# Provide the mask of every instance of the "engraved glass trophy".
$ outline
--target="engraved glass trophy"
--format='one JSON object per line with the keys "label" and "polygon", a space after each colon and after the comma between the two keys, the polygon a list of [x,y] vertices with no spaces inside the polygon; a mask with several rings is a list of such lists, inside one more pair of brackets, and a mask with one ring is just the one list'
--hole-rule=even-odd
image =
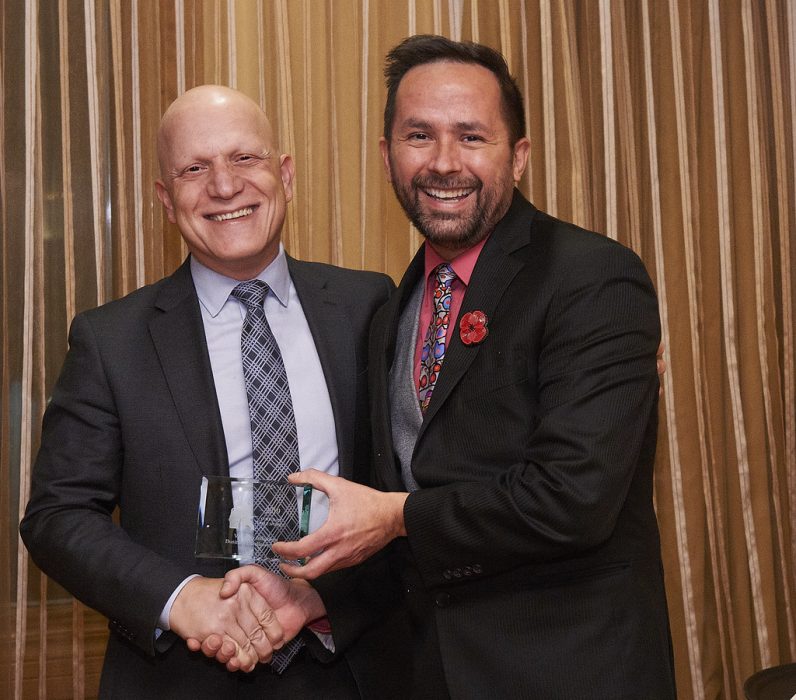
{"label": "engraved glass trophy", "polygon": [[274,541],[288,541],[294,539],[292,528],[288,524],[293,514],[279,511],[282,506],[274,505],[261,517],[256,534],[252,506],[257,489],[282,490],[281,497],[267,498],[270,503],[284,503],[288,507],[294,508],[299,520],[299,538],[308,535],[313,492],[312,485],[293,485],[286,481],[269,481],[218,476],[205,476],[202,480],[199,502],[195,555],[200,558],[217,558],[244,561],[254,561],[254,547],[263,552],[266,559],[271,558],[279,562],[284,561],[270,549]]}

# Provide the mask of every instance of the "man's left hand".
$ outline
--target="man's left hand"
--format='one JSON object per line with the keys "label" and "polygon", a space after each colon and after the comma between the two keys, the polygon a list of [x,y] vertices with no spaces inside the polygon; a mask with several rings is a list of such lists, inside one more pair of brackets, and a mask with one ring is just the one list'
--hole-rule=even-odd
{"label": "man's left hand", "polygon": [[290,560],[307,559],[305,566],[283,564],[281,568],[286,575],[296,578],[313,579],[327,572],[355,565],[376,553],[393,539],[406,534],[403,516],[403,507],[408,493],[383,492],[311,469],[290,475],[289,480],[295,484],[309,484],[327,494],[329,498],[329,514],[326,522],[315,532],[295,542],[278,542],[273,545],[273,551],[282,557]]}

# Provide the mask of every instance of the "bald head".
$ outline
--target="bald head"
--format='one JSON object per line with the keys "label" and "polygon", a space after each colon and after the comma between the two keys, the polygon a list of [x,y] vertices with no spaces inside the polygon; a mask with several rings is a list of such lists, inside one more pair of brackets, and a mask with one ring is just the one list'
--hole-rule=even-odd
{"label": "bald head", "polygon": [[188,90],[173,101],[162,116],[157,135],[157,151],[162,179],[167,180],[173,164],[170,160],[172,147],[176,134],[180,133],[212,118],[249,120],[252,128],[256,128],[264,140],[273,146],[274,137],[271,125],[266,115],[257,103],[243,93],[228,87],[219,85],[202,85]]}
{"label": "bald head", "polygon": [[290,156],[277,152],[270,123],[261,108],[243,93],[223,86],[207,85],[191,89],[175,100],[163,115],[157,137],[157,146],[161,177],[154,185],[170,221],[176,224],[194,258],[209,268],[234,279],[252,279],[277,256],[287,203],[292,197],[293,164]]}

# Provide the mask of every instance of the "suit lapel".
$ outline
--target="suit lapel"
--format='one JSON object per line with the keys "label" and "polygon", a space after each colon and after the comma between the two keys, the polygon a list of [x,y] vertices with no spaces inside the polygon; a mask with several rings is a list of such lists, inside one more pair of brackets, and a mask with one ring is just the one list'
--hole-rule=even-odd
{"label": "suit lapel", "polygon": [[198,300],[190,273],[189,264],[187,260],[171,277],[164,281],[154,305],[162,312],[149,322],[150,333],[185,434],[201,473],[207,475],[228,475],[228,458]]}
{"label": "suit lapel", "polygon": [[340,298],[328,289],[328,281],[322,274],[322,268],[314,266],[309,270],[306,264],[287,256],[289,271],[315,344],[326,381],[335,421],[338,450],[338,461],[342,476],[350,478],[354,452],[356,392],[356,362],[353,333]]}
{"label": "suit lapel", "polygon": [[[525,264],[509,254],[528,243],[530,228],[529,221],[537,210],[515,190],[512,203],[507,213],[498,225],[480,254],[462,302],[460,317],[465,313],[476,310],[483,311],[488,319],[492,318],[499,302],[509,284]],[[458,330],[459,319],[457,318],[445,357],[431,400],[418,435],[418,442],[428,425],[477,356],[481,345],[466,346],[461,341]]]}

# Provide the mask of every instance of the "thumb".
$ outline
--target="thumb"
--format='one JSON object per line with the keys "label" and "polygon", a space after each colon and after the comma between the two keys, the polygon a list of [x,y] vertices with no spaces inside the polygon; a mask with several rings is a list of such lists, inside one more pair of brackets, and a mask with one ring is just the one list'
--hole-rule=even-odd
{"label": "thumb", "polygon": [[291,474],[288,477],[288,481],[295,485],[301,485],[306,484],[310,485],[315,489],[322,491],[328,494],[330,489],[333,488],[334,483],[337,478],[326,473],[313,468]]}
{"label": "thumb", "polygon": [[235,569],[226,573],[224,580],[219,592],[219,596],[223,599],[231,597],[237,593],[240,587],[242,580],[242,576],[239,569]]}

